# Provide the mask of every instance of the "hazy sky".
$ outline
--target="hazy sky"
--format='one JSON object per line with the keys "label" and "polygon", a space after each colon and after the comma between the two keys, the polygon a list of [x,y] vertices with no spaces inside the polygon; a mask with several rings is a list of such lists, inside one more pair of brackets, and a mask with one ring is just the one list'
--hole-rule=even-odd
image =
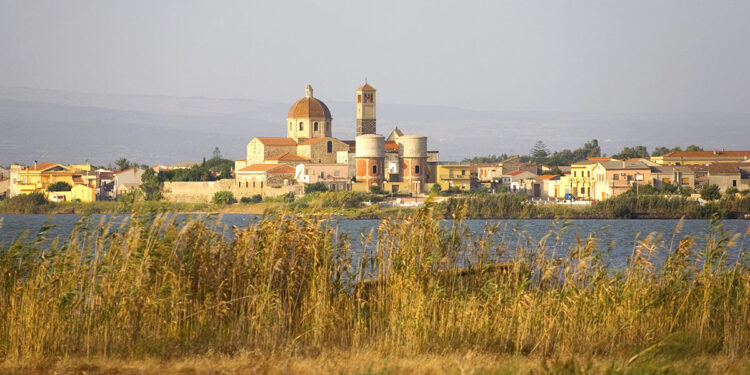
{"label": "hazy sky", "polygon": [[107,93],[249,98],[272,102],[291,102],[304,95],[305,84],[312,83],[316,96],[330,100],[353,100],[353,92],[366,77],[379,91],[379,102],[448,105],[472,109],[591,112],[749,112],[750,101],[750,1],[627,0],[562,1],[351,1],[62,1],[0,0],[0,85]]}

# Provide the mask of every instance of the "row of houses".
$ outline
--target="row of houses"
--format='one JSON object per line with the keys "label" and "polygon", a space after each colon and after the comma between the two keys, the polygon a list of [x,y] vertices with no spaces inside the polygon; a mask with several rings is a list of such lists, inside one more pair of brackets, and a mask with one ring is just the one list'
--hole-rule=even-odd
{"label": "row of houses", "polygon": [[584,160],[565,167],[558,167],[557,174],[551,174],[553,168],[542,164],[524,163],[518,158],[512,158],[500,163],[486,164],[452,164],[439,166],[438,182],[443,189],[450,188],[464,190],[470,190],[482,188],[492,192],[503,191],[521,192],[533,197],[546,198],[563,198],[572,196],[577,199],[600,200],[611,198],[638,186],[649,184],[661,190],[667,183],[694,193],[706,185],[717,185],[722,192],[730,188],[741,190],[750,189],[750,151],[678,151],[659,157],[622,160],[603,157]]}

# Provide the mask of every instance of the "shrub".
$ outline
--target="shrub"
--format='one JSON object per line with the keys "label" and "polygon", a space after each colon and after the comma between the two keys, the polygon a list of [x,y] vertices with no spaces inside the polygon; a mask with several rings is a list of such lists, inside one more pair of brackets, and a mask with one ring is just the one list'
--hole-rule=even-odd
{"label": "shrub", "polygon": [[739,193],[739,190],[735,187],[729,187],[725,190],[724,195],[728,197],[732,197]]}
{"label": "shrub", "polygon": [[439,194],[441,193],[442,188],[439,184],[435,183],[430,189],[430,193]]}
{"label": "shrub", "polygon": [[370,192],[374,194],[385,194],[385,191],[379,186],[375,185],[370,187]]}
{"label": "shrub", "polygon": [[242,197],[240,200],[241,203],[259,203],[263,201],[263,199],[262,195],[258,194],[256,194],[250,197]]}
{"label": "shrub", "polygon": [[47,187],[47,191],[54,192],[67,191],[71,191],[72,187],[71,185],[66,182],[62,181],[58,181],[58,182],[52,184]]}
{"label": "shrub", "polygon": [[702,199],[710,201],[710,200],[714,200],[722,198],[721,197],[721,193],[718,186],[716,185],[707,185],[703,187],[702,187],[700,191],[700,195]]}
{"label": "shrub", "polygon": [[305,185],[304,192],[306,194],[316,192],[326,192],[329,190],[327,186],[323,183],[321,182],[316,182],[318,183],[309,184]]}
{"label": "shrub", "polygon": [[230,191],[220,191],[215,193],[213,197],[212,202],[216,204],[232,204],[237,202],[232,192]]}
{"label": "shrub", "polygon": [[54,204],[48,201],[43,193],[32,193],[30,194],[22,194],[2,201],[1,211],[6,213],[23,214],[35,214],[47,212]]}

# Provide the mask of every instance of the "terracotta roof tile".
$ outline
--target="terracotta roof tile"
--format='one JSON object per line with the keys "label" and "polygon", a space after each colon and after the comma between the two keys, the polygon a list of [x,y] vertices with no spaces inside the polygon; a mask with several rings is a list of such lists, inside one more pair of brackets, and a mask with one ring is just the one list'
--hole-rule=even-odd
{"label": "terracotta roof tile", "polygon": [[257,137],[257,139],[263,144],[267,146],[296,146],[297,142],[292,138],[280,137]]}
{"label": "terracotta roof tile", "polygon": [[357,90],[358,91],[366,90],[371,91],[377,91],[372,86],[367,83],[363,84],[365,85],[360,86]]}
{"label": "terracotta roof tile", "polygon": [[289,166],[281,164],[254,164],[238,170],[235,172],[257,172],[273,174],[288,173],[294,173],[295,169]]}
{"label": "terracotta roof tile", "polygon": [[750,158],[750,151],[674,151],[661,156],[664,157],[722,157],[746,157]]}
{"label": "terracotta roof tile", "polygon": [[291,161],[308,161],[310,160],[291,153],[287,152],[286,153],[282,153],[268,158],[266,158],[266,160]]}
{"label": "terracotta roof tile", "polygon": [[542,175],[537,177],[536,176],[535,180],[550,180],[561,177],[557,175]]}
{"label": "terracotta roof tile", "polygon": [[298,144],[299,145],[311,145],[322,141],[327,140],[327,138],[312,138]]}

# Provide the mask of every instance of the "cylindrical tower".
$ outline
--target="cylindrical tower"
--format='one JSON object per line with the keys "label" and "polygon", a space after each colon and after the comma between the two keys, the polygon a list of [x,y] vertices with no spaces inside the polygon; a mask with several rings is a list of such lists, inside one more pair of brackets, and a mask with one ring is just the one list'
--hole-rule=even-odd
{"label": "cylindrical tower", "polygon": [[384,179],[385,141],[383,135],[371,134],[356,136],[355,141],[356,171],[356,181],[365,183],[369,186],[377,185],[382,186]]}
{"label": "cylindrical tower", "polygon": [[427,139],[425,136],[413,135],[405,135],[398,138],[397,142],[399,146],[399,165],[402,181],[409,184],[409,188],[411,192],[423,192],[425,187],[427,168]]}

